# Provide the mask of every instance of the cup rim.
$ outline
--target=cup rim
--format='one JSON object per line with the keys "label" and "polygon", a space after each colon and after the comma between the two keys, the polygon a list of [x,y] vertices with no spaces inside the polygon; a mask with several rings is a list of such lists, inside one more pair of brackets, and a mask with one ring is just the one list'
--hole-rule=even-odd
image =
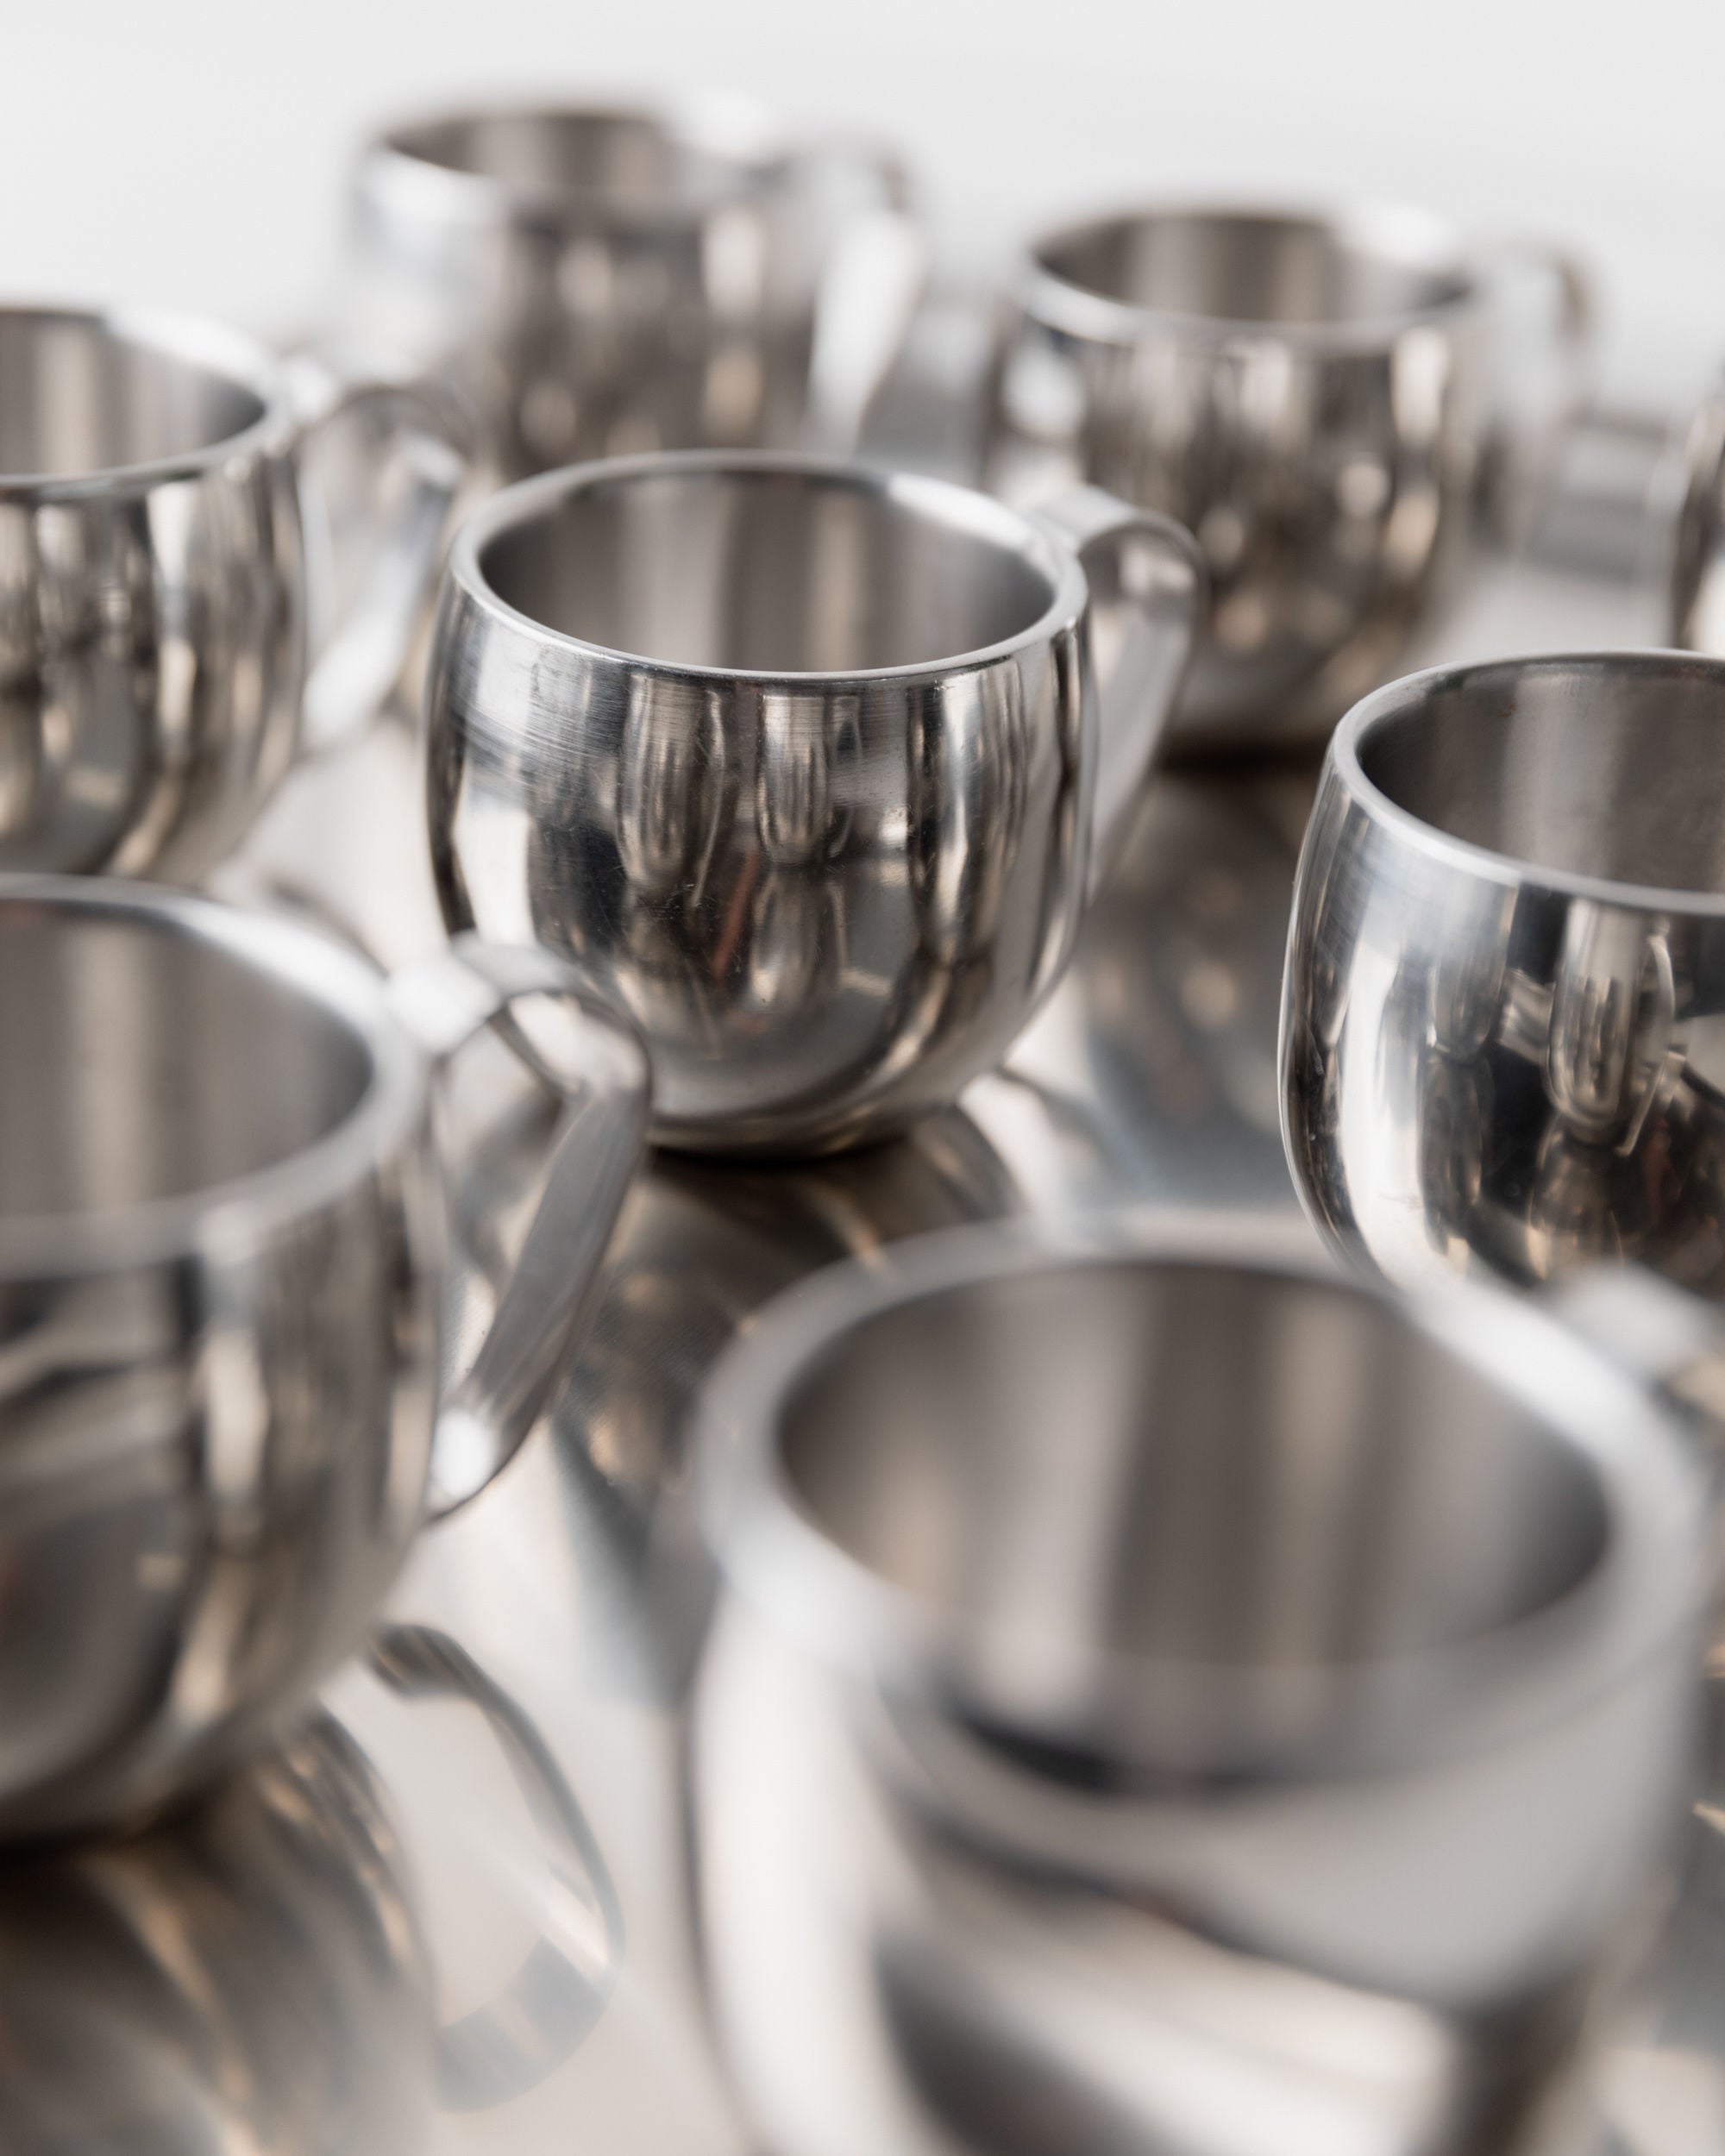
{"label": "cup rim", "polygon": [[[1481,1634],[1385,1657],[1266,1670],[1096,1647],[1082,1652],[1109,1729],[1195,1703],[1252,1731],[1255,1763],[1296,1774],[1312,1763],[1284,1719],[1311,1681],[1370,1685],[1396,1703],[1392,1758],[1358,1714],[1342,1717],[1318,1764],[1323,1772],[1398,1767],[1440,1745],[1450,1756],[1507,1743],[1578,1710],[1655,1655],[1699,1614],[1704,1507],[1700,1472],[1673,1426],[1627,1373],[1535,1307],[1462,1283],[1440,1295],[1410,1296],[1338,1268],[1294,1218],[1154,1211],[1082,1221],[968,1226],[919,1238],[874,1259],[842,1261],[787,1292],[721,1357],[703,1391],[694,1423],[695,1515],[709,1553],[731,1593],[806,1651],[912,1710],[975,1702],[979,1666],[990,1678],[1007,1658],[977,1654],[999,1622],[967,1620],[894,1585],[833,1539],[808,1513],[784,1471],[776,1437],[787,1400],[815,1357],[862,1323],[939,1291],[1075,1264],[1223,1267],[1295,1285],[1326,1286],[1375,1304],[1462,1363],[1582,1454],[1596,1472],[1610,1514],[1607,1543],[1588,1575],[1538,1608]],[[1217,1769],[1225,1773],[1236,1735],[1219,1741]]]}
{"label": "cup rim", "polygon": [[1364,771],[1361,747],[1379,727],[1414,710],[1435,691],[1466,686],[1490,676],[1521,677],[1550,672],[1615,670],[1669,680],[1673,674],[1706,675],[1716,682],[1725,707],[1725,661],[1699,653],[1661,647],[1616,647],[1569,652],[1551,652],[1431,667],[1399,678],[1367,694],[1346,714],[1333,732],[1327,753],[1327,768],[1364,810],[1402,840],[1438,863],[1511,888],[1542,890],[1625,908],[1709,918],[1725,917],[1725,893],[1652,885],[1548,868],[1450,834],[1393,800]]}
{"label": "cup rim", "polygon": [[[1129,345],[1155,329],[1214,348],[1277,342],[1316,354],[1372,349],[1412,326],[1452,321],[1480,304],[1484,280],[1459,229],[1434,211],[1396,201],[1323,202],[1172,195],[1107,206],[1037,231],[1020,249],[1020,301],[1028,317],[1083,342]],[[1187,218],[1220,223],[1242,221],[1289,228],[1322,228],[1346,243],[1417,265],[1422,255],[1458,279],[1459,291],[1427,305],[1330,322],[1295,323],[1226,317],[1122,299],[1078,282],[1048,266],[1045,252],[1107,226]]]}
{"label": "cup rim", "polygon": [[133,345],[237,385],[251,394],[260,406],[258,417],[236,431],[201,447],[170,454],[60,473],[0,473],[0,504],[68,502],[196,479],[216,465],[271,445],[283,430],[287,403],[281,362],[260,341],[210,317],[165,307],[22,302],[0,304],[0,323],[76,325],[113,342]]}
{"label": "cup rim", "polygon": [[[452,546],[448,575],[481,609],[543,643],[587,660],[666,678],[712,685],[752,684],[793,692],[938,680],[987,668],[1048,640],[1076,624],[1088,602],[1088,586],[1076,548],[1037,519],[960,482],[838,459],[791,452],[706,450],[647,453],[567,467],[518,482],[496,494],[465,521]],[[673,661],[593,642],[546,624],[512,605],[496,591],[481,566],[484,550],[498,537],[590,487],[678,474],[770,474],[775,473],[854,489],[995,542],[1035,563],[1051,587],[1048,603],[1033,620],[994,643],[928,660],[881,667],[819,670],[756,669]]]}
{"label": "cup rim", "polygon": [[[646,91],[592,97],[505,97],[405,112],[380,125],[361,151],[355,182],[357,192],[416,218],[495,228],[524,221],[577,228],[592,225],[596,216],[611,224],[654,227],[681,223],[692,215],[770,185],[798,154],[795,142],[772,110],[743,96],[711,91],[656,94]],[[512,179],[446,163],[415,147],[412,140],[449,127],[516,122],[637,124],[712,157],[729,182],[668,196],[633,195],[601,185],[582,186]]]}
{"label": "cup rim", "polygon": [[369,1058],[367,1080],[354,1105],[313,1140],[258,1168],[147,1200],[66,1213],[0,1214],[0,1281],[81,1275],[180,1257],[248,1255],[285,1225],[322,1209],[399,1150],[417,1123],[424,1095],[426,1069],[418,1048],[387,1011],[381,977],[364,959],[304,924],[198,894],[104,877],[21,874],[0,879],[0,914],[18,907],[65,916],[107,916],[212,949],[316,1006],[358,1039]]}

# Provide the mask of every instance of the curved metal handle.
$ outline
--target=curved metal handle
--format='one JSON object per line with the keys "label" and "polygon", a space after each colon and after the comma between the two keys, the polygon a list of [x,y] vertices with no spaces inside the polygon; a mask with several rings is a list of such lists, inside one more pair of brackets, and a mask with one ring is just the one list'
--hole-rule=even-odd
{"label": "curved metal handle", "polygon": [[357,605],[312,663],[304,687],[301,745],[304,753],[317,754],[336,747],[368,724],[384,710],[406,666],[440,576],[451,513],[469,465],[468,430],[455,403],[431,384],[347,379],[310,354],[301,354],[288,361],[303,449],[317,432],[373,406],[398,432],[405,480],[400,499],[379,537]]}
{"label": "curved metal handle", "polygon": [[1525,540],[1537,522],[1542,491],[1553,473],[1560,442],[1590,404],[1598,310],[1593,279],[1580,261],[1561,247],[1535,241],[1517,240],[1498,244],[1490,257],[1490,274],[1502,298],[1513,285],[1544,290],[1547,318],[1542,335],[1532,340],[1534,363],[1527,372],[1532,393],[1516,393],[1509,385],[1518,360],[1525,360],[1530,340],[1520,335],[1501,338],[1495,357],[1496,375],[1487,441],[1486,509],[1507,537]]}
{"label": "curved metal handle", "polygon": [[598,1931],[582,1965],[543,1931],[499,1998],[437,2029],[436,2039],[436,2096],[444,2111],[469,2111],[502,2104],[537,2084],[580,2046],[596,2023],[615,1988],[624,1952],[624,1927],[620,1902],[595,1835],[543,1738],[515,1702],[447,1634],[421,1624],[387,1626],[373,1643],[369,1658],[373,1672],[389,1689],[410,1699],[454,1698],[476,1706],[492,1733],[539,1833],[556,1902],[565,1908],[574,1902],[589,1920],[574,1933]]}
{"label": "curved metal handle", "polygon": [[1184,527],[1160,513],[1131,507],[1101,489],[1082,486],[1038,506],[1035,515],[1076,552],[1089,586],[1088,624],[1089,661],[1095,683],[1097,718],[1088,891],[1094,893],[1112,863],[1176,708],[1178,693],[1208,602],[1208,577],[1198,544]]}
{"label": "curved metal handle", "polygon": [[538,1206],[478,1354],[467,1375],[439,1407],[429,1480],[428,1515],[439,1520],[480,1492],[518,1451],[569,1363],[594,1307],[604,1251],[644,1147],[651,1093],[646,1049],[620,1018],[589,997],[572,968],[549,950],[502,947],[462,935],[445,952],[399,970],[386,986],[391,1010],[441,1068],[485,1026],[507,1016],[506,1037],[524,1062],[566,1103],[552,1136]]}
{"label": "curved metal handle", "polygon": [[808,447],[829,454],[852,454],[862,437],[869,409],[901,349],[926,283],[930,262],[928,242],[914,209],[909,175],[895,154],[880,145],[842,141],[806,153],[798,161],[812,189],[841,190],[852,196],[819,279],[809,379]]}

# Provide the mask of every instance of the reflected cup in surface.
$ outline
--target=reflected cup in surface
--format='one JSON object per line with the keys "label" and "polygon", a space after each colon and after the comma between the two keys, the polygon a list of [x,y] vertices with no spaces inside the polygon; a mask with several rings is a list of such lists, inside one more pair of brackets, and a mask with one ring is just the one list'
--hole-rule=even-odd
{"label": "reflected cup in surface", "polygon": [[1706,1485],[1684,1430],[1581,1338],[1510,1300],[1471,1294],[1405,1305],[1298,1255],[1267,1225],[1190,1223],[1105,1246],[947,1236],[827,1275],[779,1301],[716,1373],[698,1426],[708,1530],[728,1587],[701,1677],[689,1762],[711,2008],[756,2131],[785,2152],[1081,2147],[1276,2156],[1293,2147],[1458,2156],[1521,2149],[1580,2046],[1596,1996],[1639,1940],[1684,1809],[1707,1564]]}
{"label": "reflected cup in surface", "polygon": [[543,941],[639,1023],[652,1050],[657,1138],[695,1150],[823,1150],[896,1131],[994,1062],[1066,965],[1082,910],[1149,768],[1184,667],[1201,600],[1201,565],[1180,528],[1084,488],[1029,517],[947,483],[808,460],[707,453],[580,467],[508,490],[462,528],[447,574],[427,697],[432,863],[447,922],[504,943]]}
{"label": "reflected cup in surface", "polygon": [[[1214,588],[1209,632],[1183,693],[1174,741],[1193,749],[1318,740],[1354,699],[1384,678],[1451,582],[1481,512],[1518,518],[1554,427],[1576,404],[1590,302],[1580,276],[1560,257],[1529,248],[1475,252],[1439,220],[1409,210],[1361,207],[1331,215],[1195,206],[1147,207],[1046,233],[1031,244],[1020,266],[989,397],[989,484],[1019,501],[1082,479],[1175,517],[1198,535]],[[1512,296],[1527,284],[1549,288],[1553,323],[1543,339],[1517,332]],[[1534,389],[1511,385],[1509,361],[1542,348]]]}
{"label": "reflected cup in surface", "polygon": [[[418,1524],[480,1489],[524,1439],[580,1335],[593,1280],[637,1156],[646,1115],[644,1059],[632,1036],[581,998],[567,969],[542,952],[492,952],[472,940],[387,981],[334,945],[282,921],[99,879],[13,879],[0,883],[0,1833],[57,1831],[151,1811],[264,1740],[364,1633]],[[537,1164],[536,1206],[512,1270],[461,1344],[469,1364],[440,1399],[450,1197],[461,1212],[465,1175],[447,1192],[431,1125],[438,1073],[478,1030],[502,1018],[565,1108]]]}
{"label": "reflected cup in surface", "polygon": [[1351,712],[1333,740],[1298,871],[1284,983],[1280,1051],[1283,1119],[1289,1158],[1308,1211],[1342,1251],[1408,1285],[1477,1269],[1528,1284],[1594,1261],[1634,1260],[1715,1300],[1725,1294],[1725,664],[1676,653],[1625,652],[1552,656],[1433,671],[1389,686]]}

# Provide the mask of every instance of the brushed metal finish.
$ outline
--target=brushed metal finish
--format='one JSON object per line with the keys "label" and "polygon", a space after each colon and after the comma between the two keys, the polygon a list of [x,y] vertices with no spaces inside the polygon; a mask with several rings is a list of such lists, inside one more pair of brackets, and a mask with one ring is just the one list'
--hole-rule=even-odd
{"label": "brushed metal finish", "polygon": [[[0,1564],[8,1592],[0,1642],[0,1832],[60,1830],[154,1809],[265,1739],[363,1633],[423,1513],[459,1503],[495,1474],[530,1427],[585,1319],[588,1292],[637,1157],[646,1114],[643,1057],[633,1038],[586,1005],[549,956],[466,947],[383,981],[364,964],[299,928],[198,900],[91,879],[12,879],[0,884]],[[518,1257],[462,1340],[466,1375],[440,1385],[447,1288],[445,1191],[432,1137],[433,1075],[480,1026],[506,1012],[536,1069],[568,1102],[541,1158],[537,1206]]]}
{"label": "brushed metal finish", "polygon": [[451,554],[428,686],[429,810],[434,868],[446,921],[502,943],[542,940],[639,1024],[652,1049],[656,1138],[692,1147],[815,1151],[891,1133],[992,1065],[1061,974],[1084,905],[1143,783],[1179,683],[1201,602],[1202,567],[1177,526],[1083,490],[1030,518],[950,484],[802,460],[710,453],[614,461],[524,483],[469,520]]}
{"label": "brushed metal finish", "polygon": [[380,135],[361,158],[352,204],[348,288],[339,340],[368,358],[436,375],[461,395],[475,417],[492,479],[505,482],[578,460],[664,448],[850,444],[866,398],[893,355],[921,280],[921,259],[905,174],[892,153],[854,143],[799,146],[744,103],[713,98],[656,105],[475,109],[411,121]]}
{"label": "brushed metal finish", "polygon": [[[1381,681],[1448,594],[1479,514],[1517,515],[1554,420],[1572,401],[1589,313],[1585,284],[1562,258],[1521,252],[1518,269],[1470,249],[1440,222],[1412,210],[1359,208],[1332,215],[1192,206],[1145,209],[1051,232],[1031,244],[1019,271],[988,396],[988,483],[1019,503],[1082,479],[1174,517],[1198,535],[1214,586],[1209,632],[1183,694],[1174,739],[1194,749],[1320,739],[1352,701]],[[1552,291],[1552,359],[1545,387],[1509,389],[1515,335],[1504,278],[1530,274]]]}
{"label": "brushed metal finish", "polygon": [[[301,749],[335,741],[369,720],[393,689],[436,583],[447,512],[461,479],[460,424],[442,398],[410,387],[339,379],[310,361],[290,365],[235,332],[146,311],[86,312],[0,308],[0,871],[103,872],[196,882],[237,843]],[[361,569],[346,617],[311,649],[307,614],[329,598],[312,588],[298,487],[301,454],[325,426],[355,411],[382,424],[408,467],[380,535],[370,513]]]}
{"label": "brushed metal finish", "polygon": [[1642,651],[1514,661],[1415,675],[1368,699],[1336,732],[1304,845],[1290,930],[1280,1042],[1283,1124],[1295,1180],[1316,1222],[1343,1251],[1408,1283],[1476,1270],[1527,1283],[1592,1261],[1635,1261],[1708,1296],[1725,1295],[1725,665],[1682,654]]}
{"label": "brushed metal finish", "polygon": [[1143,1232],[1013,1243],[968,1231],[831,1272],[777,1303],[715,1372],[698,1432],[707,1523],[729,1588],[694,1701],[691,1770],[709,2002],[747,2110],[763,2144],[802,2156],[881,2147],[1169,2150],[1277,2156],[1292,2146],[1460,2153],[1525,2148],[1651,1915],[1687,1790],[1708,1544],[1706,1480],[1686,1431],[1580,1338],[1509,1299],[1468,1292],[1407,1305],[1278,1246],[1264,1225],[1163,1219]]}

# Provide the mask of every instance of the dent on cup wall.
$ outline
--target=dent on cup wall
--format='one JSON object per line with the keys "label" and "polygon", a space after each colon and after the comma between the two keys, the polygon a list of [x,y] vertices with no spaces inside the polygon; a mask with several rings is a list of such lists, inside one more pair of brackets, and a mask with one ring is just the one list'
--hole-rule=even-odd
{"label": "dent on cup wall", "polygon": [[492,479],[505,480],[595,456],[698,446],[850,447],[869,397],[895,350],[922,281],[923,253],[904,169],[892,151],[854,141],[802,141],[740,100],[709,97],[634,106],[473,109],[409,121],[380,135],[361,155],[354,188],[347,299],[333,333],[339,346],[410,372],[434,373],[458,393],[474,418]]}
{"label": "dent on cup wall", "polygon": [[[1174,742],[1193,749],[1297,743],[1320,739],[1352,700],[1389,674],[1416,631],[1432,625],[1484,533],[1524,523],[1556,431],[1579,404],[1590,303],[1581,274],[1560,254],[1528,248],[1476,249],[1438,219],[1412,210],[1359,207],[1327,215],[1176,205],[1141,208],[1042,234],[1019,261],[988,395],[985,452],[989,485],[1019,503],[1082,479],[1174,516],[1197,534],[1214,587],[1208,634],[1183,694]],[[1528,288],[1545,293],[1546,327],[1530,332],[1511,298]]]}

